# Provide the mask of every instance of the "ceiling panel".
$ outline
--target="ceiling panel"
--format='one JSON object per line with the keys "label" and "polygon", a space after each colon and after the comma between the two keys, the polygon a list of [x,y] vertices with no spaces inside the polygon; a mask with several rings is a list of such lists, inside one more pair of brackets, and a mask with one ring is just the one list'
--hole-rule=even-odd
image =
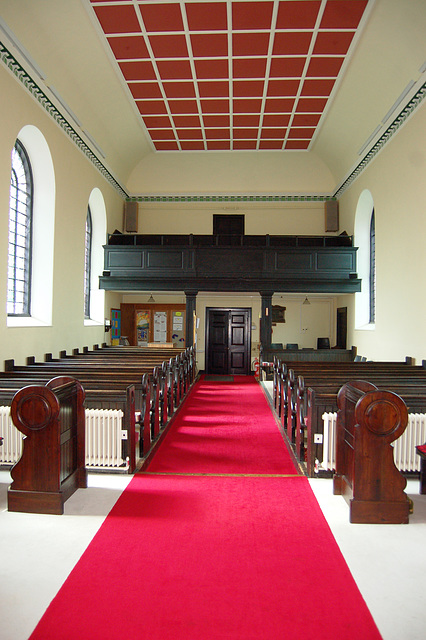
{"label": "ceiling panel", "polygon": [[323,114],[329,104],[369,0],[269,0],[202,2],[186,1],[176,2],[128,0],[87,0],[109,46],[118,71],[137,107],[155,150],[160,151],[275,150],[308,150],[314,139]]}

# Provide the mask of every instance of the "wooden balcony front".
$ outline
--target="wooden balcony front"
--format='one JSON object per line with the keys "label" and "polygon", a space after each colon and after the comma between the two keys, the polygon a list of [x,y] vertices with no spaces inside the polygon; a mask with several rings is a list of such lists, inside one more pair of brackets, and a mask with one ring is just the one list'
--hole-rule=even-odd
{"label": "wooden balcony front", "polygon": [[108,244],[104,246],[104,270],[100,280],[100,288],[105,290],[150,291],[232,291],[241,292],[264,291],[347,293],[360,292],[361,284],[356,272],[356,251],[351,236],[291,236],[249,235],[134,235],[113,233],[108,239]]}

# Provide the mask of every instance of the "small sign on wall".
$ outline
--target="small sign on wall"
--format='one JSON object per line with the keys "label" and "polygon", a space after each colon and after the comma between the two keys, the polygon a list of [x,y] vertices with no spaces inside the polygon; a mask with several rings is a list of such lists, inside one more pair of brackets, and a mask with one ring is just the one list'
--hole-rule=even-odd
{"label": "small sign on wall", "polygon": [[172,341],[174,346],[181,347],[185,346],[185,328],[184,324],[185,318],[185,311],[172,311]]}
{"label": "small sign on wall", "polygon": [[156,311],[154,315],[154,342],[163,342],[163,343],[167,341],[167,311]]}
{"label": "small sign on wall", "polygon": [[121,334],[121,309],[111,309],[111,345],[118,345],[120,340]]}

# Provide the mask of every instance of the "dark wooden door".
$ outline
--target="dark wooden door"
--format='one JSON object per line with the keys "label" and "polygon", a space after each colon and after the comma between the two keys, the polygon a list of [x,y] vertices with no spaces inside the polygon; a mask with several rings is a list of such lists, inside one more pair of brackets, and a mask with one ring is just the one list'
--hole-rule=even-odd
{"label": "dark wooden door", "polygon": [[249,375],[251,366],[250,358],[251,350],[251,309],[206,308],[206,372],[210,374],[234,374]]}
{"label": "dark wooden door", "polygon": [[342,308],[337,308],[337,323],[336,346],[341,349],[347,349],[347,307]]}

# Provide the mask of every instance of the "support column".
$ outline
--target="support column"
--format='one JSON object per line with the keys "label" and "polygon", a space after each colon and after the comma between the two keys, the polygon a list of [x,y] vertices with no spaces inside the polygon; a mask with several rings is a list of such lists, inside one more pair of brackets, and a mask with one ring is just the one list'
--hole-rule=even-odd
{"label": "support column", "polygon": [[260,292],[261,298],[261,308],[260,331],[260,340],[263,350],[270,348],[272,340],[272,301],[273,291],[268,291],[266,292]]}
{"label": "support column", "polygon": [[199,291],[185,291],[186,301],[186,340],[185,344],[187,348],[194,345],[194,318],[196,310],[196,298]]}

